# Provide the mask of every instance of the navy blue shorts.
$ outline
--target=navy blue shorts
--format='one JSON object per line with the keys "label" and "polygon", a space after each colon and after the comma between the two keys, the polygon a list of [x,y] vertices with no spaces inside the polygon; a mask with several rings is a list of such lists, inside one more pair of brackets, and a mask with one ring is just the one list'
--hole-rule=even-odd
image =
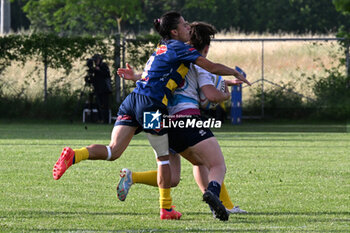
{"label": "navy blue shorts", "polygon": [[[180,153],[187,149],[189,147],[193,146],[202,141],[214,136],[210,128],[206,128],[202,127],[203,128],[171,128],[168,133],[169,141],[169,147],[178,153]],[[191,119],[195,118],[199,121],[203,121],[204,119],[200,116],[193,115]],[[181,120],[185,121],[189,118],[178,118],[177,121],[181,121]]]}
{"label": "navy blue shorts", "polygon": [[[136,130],[135,135],[143,130],[148,133],[160,135],[165,135],[168,131],[168,129],[162,127],[162,123],[163,115],[168,115],[168,112],[166,106],[159,102],[147,96],[138,94],[133,92],[127,96],[120,106],[117,116],[117,119],[114,126],[121,125],[125,125],[129,126],[138,127],[137,132]],[[153,120],[152,117],[148,118],[150,112],[157,112],[158,110],[161,115],[158,122],[158,118],[153,121],[154,124],[160,123],[161,127],[158,129],[152,129],[144,127],[147,122]],[[144,123],[144,116],[146,113],[146,118]]]}

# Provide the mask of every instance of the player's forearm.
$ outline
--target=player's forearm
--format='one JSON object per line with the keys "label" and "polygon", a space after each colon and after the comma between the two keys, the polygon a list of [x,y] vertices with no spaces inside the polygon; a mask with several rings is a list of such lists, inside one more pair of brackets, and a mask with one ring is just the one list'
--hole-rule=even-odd
{"label": "player's forearm", "polygon": [[219,92],[217,94],[209,97],[209,98],[207,97],[210,102],[219,103],[229,99],[230,98],[230,94],[229,93],[225,93]]}
{"label": "player's forearm", "polygon": [[[127,78],[127,80],[131,80],[131,81],[135,82],[139,80],[140,80],[142,75],[140,74],[134,74],[131,78]],[[122,78],[124,78],[123,75]]]}
{"label": "player's forearm", "polygon": [[230,94],[227,88],[225,88],[225,92],[222,92],[218,90],[212,85],[206,85],[201,87],[201,90],[207,99],[211,102],[213,102],[218,103],[226,100],[230,98]]}
{"label": "player's forearm", "polygon": [[230,75],[237,76],[238,74],[238,72],[236,70],[219,63],[213,63],[212,67],[211,68],[212,71],[208,71],[210,72],[218,75],[226,75],[224,76]]}

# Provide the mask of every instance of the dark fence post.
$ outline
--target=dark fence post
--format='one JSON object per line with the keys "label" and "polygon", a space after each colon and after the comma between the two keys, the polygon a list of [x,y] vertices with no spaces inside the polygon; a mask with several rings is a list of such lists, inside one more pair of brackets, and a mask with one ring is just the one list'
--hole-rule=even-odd
{"label": "dark fence post", "polygon": [[345,50],[346,54],[346,73],[347,77],[350,77],[350,59],[349,48],[350,44],[348,41],[346,44],[346,52]]}
{"label": "dark fence post", "polygon": [[[126,43],[124,38],[123,37],[122,44],[123,51],[122,54],[122,67],[125,68],[126,66],[125,62],[126,50]],[[126,97],[126,86],[125,79],[122,79],[123,89],[123,94],[122,96],[124,100]]]}
{"label": "dark fence post", "polygon": [[121,91],[120,78],[116,72],[120,66],[120,60],[121,62],[120,55],[120,47],[121,49],[120,42],[120,35],[118,32],[115,36],[114,51],[114,59],[115,83],[115,88],[116,102],[118,106],[121,102]]}
{"label": "dark fence post", "polygon": [[264,88],[264,40],[261,40],[262,44],[261,57],[261,118],[264,118],[265,116],[264,107],[265,103]]}
{"label": "dark fence post", "polygon": [[47,87],[47,72],[48,66],[47,57],[48,56],[44,55],[44,101],[46,104],[48,96]]}

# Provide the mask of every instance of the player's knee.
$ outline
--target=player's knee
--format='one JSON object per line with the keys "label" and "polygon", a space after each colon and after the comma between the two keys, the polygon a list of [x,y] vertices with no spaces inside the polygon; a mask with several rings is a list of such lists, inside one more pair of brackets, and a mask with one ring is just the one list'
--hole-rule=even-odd
{"label": "player's knee", "polygon": [[116,146],[112,144],[112,145],[109,146],[111,151],[110,158],[111,159],[106,159],[110,161],[115,161],[117,159],[121,156],[121,153],[117,150]]}
{"label": "player's knee", "polygon": [[179,184],[180,180],[180,177],[173,177],[172,175],[171,187],[175,187]]}
{"label": "player's knee", "polygon": [[109,161],[114,161],[118,159],[121,155],[120,153],[114,152],[116,153],[112,153],[111,160]]}
{"label": "player's knee", "polygon": [[225,164],[223,164],[222,167],[222,169],[226,175],[226,173],[227,169]]}
{"label": "player's knee", "polygon": [[113,161],[117,160],[120,156],[121,155],[112,155],[111,159],[108,161]]}

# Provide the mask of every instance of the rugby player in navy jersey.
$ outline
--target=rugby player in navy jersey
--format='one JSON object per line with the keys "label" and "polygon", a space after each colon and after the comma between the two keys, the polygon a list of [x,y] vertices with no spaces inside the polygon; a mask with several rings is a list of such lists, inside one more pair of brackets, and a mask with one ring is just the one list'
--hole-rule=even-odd
{"label": "rugby player in navy jersey", "polygon": [[[170,157],[170,164],[172,171],[172,187],[177,186],[180,180],[181,165],[179,155],[174,153],[179,153],[193,164],[193,173],[198,185],[204,194],[206,189],[210,189],[211,182],[220,181],[224,176],[226,169],[224,159],[219,144],[210,129],[202,127],[201,128],[195,127],[178,127],[169,129],[169,143],[173,153]],[[213,82],[216,76],[201,68],[191,63],[190,69],[185,78],[184,84],[176,89],[172,97],[169,101],[168,108],[169,113],[173,120],[185,122],[194,119],[199,121],[203,121],[200,115],[198,90],[200,89],[211,102],[220,102],[228,99],[230,96],[227,86],[236,85],[243,83],[238,80],[226,80],[225,93],[217,90]],[[125,200],[132,185],[138,183],[154,186],[157,186],[157,170],[137,172],[125,168],[121,170],[121,178],[117,188],[118,197],[121,202]],[[212,25],[202,22],[195,22],[191,24],[191,37],[190,44],[200,52],[205,58],[208,54],[211,38],[215,36],[216,30]],[[219,197],[226,209],[228,214],[235,213],[248,213],[234,205],[231,201],[224,183],[222,182],[220,193],[215,193]],[[133,81],[138,80],[135,75]],[[215,212],[214,216],[219,217]]]}
{"label": "rugby player in navy jersey", "polygon": [[[143,129],[145,132],[157,156],[158,172],[157,182],[160,194],[160,219],[180,219],[182,213],[175,211],[172,207],[172,199],[170,194],[171,182],[171,172],[169,162],[169,145],[167,128],[153,129],[144,128],[144,113],[153,113],[154,119],[163,115],[168,115],[167,106],[169,98],[171,98],[173,92],[182,82],[189,69],[190,64],[194,63],[212,73],[223,75],[232,75],[248,84],[250,84],[239,72],[226,66],[217,63],[213,63],[201,56],[198,51],[186,43],[190,38],[189,29],[189,25],[179,13],[175,12],[168,12],[159,19],[154,20],[154,26],[163,39],[156,50],[149,59],[142,74],[140,80],[136,83],[136,87],[132,93],[128,95],[119,108],[118,115],[115,125],[112,132],[111,141],[108,146],[96,144],[74,150],[69,147],[65,147],[62,152],[60,157],[54,166],[53,171],[53,175],[54,179],[58,180],[70,166],[86,159],[93,160],[105,160],[112,161],[119,158],[130,142],[134,134]],[[213,204],[211,207],[218,212],[223,212],[225,207],[219,202],[217,197],[209,190],[207,195]],[[121,68],[117,70],[118,75],[127,79],[133,74],[128,68]],[[220,187],[216,186],[212,189],[217,189]]]}

